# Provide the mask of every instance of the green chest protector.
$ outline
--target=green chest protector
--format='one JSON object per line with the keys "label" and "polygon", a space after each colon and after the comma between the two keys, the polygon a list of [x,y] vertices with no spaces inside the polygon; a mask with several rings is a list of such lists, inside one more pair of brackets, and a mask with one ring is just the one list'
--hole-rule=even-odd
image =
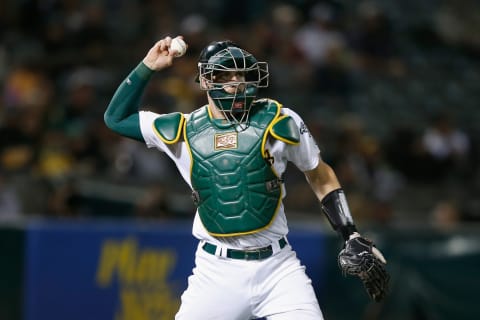
{"label": "green chest protector", "polygon": [[282,180],[272,167],[273,159],[265,148],[266,140],[270,137],[292,145],[299,144],[299,130],[292,118],[280,113],[281,105],[273,100],[264,99],[256,101],[251,108],[249,126],[244,130],[237,131],[229,124],[222,124],[222,120],[212,120],[206,107],[199,109],[191,114],[187,121],[181,113],[172,113],[159,116],[153,123],[154,130],[161,141],[167,144],[175,144],[181,140],[181,131],[191,156],[191,180],[194,198],[201,219],[208,232],[215,236],[230,236],[255,233],[267,227],[273,220],[278,210],[282,196],[281,187]]}
{"label": "green chest protector", "polygon": [[282,180],[273,169],[270,156],[264,145],[269,135],[290,144],[297,144],[299,140],[299,131],[292,118],[280,114],[281,107],[277,102],[269,100],[260,100],[254,104],[250,112],[249,126],[244,130],[236,131],[233,126],[220,123],[222,120],[211,120],[206,107],[194,111],[185,124],[184,138],[190,151],[192,161],[191,170],[191,179],[194,197],[201,220],[209,233],[215,236],[230,236],[254,233],[266,228],[273,220],[279,208],[282,196],[281,184]]}

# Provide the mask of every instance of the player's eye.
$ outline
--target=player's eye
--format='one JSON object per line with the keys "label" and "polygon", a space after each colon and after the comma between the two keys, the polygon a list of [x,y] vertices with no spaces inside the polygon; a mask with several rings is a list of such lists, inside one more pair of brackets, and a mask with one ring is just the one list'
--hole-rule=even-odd
{"label": "player's eye", "polygon": [[241,80],[240,81],[244,80],[245,74],[244,76],[244,72],[221,72],[216,75],[214,75],[214,81],[222,83],[229,82],[235,79],[237,81]]}

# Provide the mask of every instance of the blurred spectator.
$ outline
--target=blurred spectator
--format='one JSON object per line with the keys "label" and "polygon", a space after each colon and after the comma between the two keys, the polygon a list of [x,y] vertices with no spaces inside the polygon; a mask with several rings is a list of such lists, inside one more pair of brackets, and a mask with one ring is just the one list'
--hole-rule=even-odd
{"label": "blurred spectator", "polygon": [[293,38],[295,33],[301,22],[301,18],[299,10],[294,6],[287,4],[279,4],[273,8],[271,15],[271,37],[269,40],[270,48],[268,52],[271,56],[267,57],[272,75],[269,80],[271,83],[270,87],[277,92],[282,102],[288,102],[287,97],[282,98],[282,94],[289,88],[293,88],[295,92],[302,93],[309,89],[311,82],[311,65],[303,58],[299,49],[291,39]]}
{"label": "blurred spectator", "polygon": [[326,2],[321,2],[316,4],[311,8],[306,22],[297,29],[293,38],[293,43],[298,49],[302,57],[306,60],[310,73],[309,89],[317,94],[323,100],[322,104],[331,108],[339,105],[345,111],[348,96],[352,88],[351,85],[347,41],[344,33],[342,29],[342,20],[339,11],[332,5]]}
{"label": "blurred spectator", "polygon": [[[9,114],[5,115],[3,125],[0,129],[0,167],[9,172],[29,172],[34,164],[43,132],[41,117],[31,112],[30,116],[25,118],[19,114]],[[24,120],[22,126],[17,125]]]}
{"label": "blurred spectator", "polygon": [[431,222],[434,227],[441,229],[448,230],[457,227],[461,223],[462,217],[461,210],[454,201],[448,200],[443,200],[435,204],[432,210],[431,215]]}
{"label": "blurred spectator", "polygon": [[[179,34],[183,35],[185,40],[188,42],[188,49],[186,55],[195,57],[195,59],[197,58],[204,46],[204,44],[209,42],[208,35],[208,24],[209,22],[207,17],[203,15],[198,13],[193,13],[195,14],[190,14],[184,17],[180,23],[179,30]],[[191,65],[190,63],[187,65]]]}
{"label": "blurred spectator", "polygon": [[39,152],[37,164],[37,169],[40,175],[48,180],[53,180],[62,179],[72,174],[74,168],[75,160],[70,149],[69,142],[66,135],[59,131],[51,130],[44,135],[44,139],[42,141],[42,146]]}
{"label": "blurred spectator", "polygon": [[357,14],[354,24],[350,27],[349,36],[349,42],[354,54],[354,62],[355,66],[368,72],[388,73],[400,75],[405,73],[404,67],[398,56],[397,49],[396,36],[392,28],[391,21],[382,9],[377,4],[372,1],[367,0],[359,3],[357,9]]}
{"label": "blurred spectator", "polygon": [[357,209],[360,215],[363,219],[382,224],[387,224],[391,222],[392,216],[392,202],[395,198],[398,192],[403,186],[404,182],[401,176],[386,162],[380,142],[371,135],[366,132],[362,121],[356,117],[351,115],[343,117],[338,123],[339,133],[337,144],[340,148],[336,151],[338,176],[344,188],[350,193],[357,193],[357,199],[362,203]]}
{"label": "blurred spectator", "polygon": [[312,7],[310,11],[310,15],[305,23],[296,31],[293,39],[294,43],[300,51],[306,60],[315,66],[321,65],[327,62],[332,50],[338,50],[345,47],[346,41],[343,33],[339,29],[337,25],[338,21],[333,7],[325,3],[319,3]]}
{"label": "blurred spectator", "polygon": [[47,206],[45,210],[48,215],[54,217],[75,217],[84,216],[89,213],[81,208],[86,206],[86,199],[83,199],[74,185],[73,180],[69,179],[64,179],[62,180],[56,181],[50,185],[51,192],[48,198]]}
{"label": "blurred spectator", "polygon": [[426,169],[425,167],[428,163],[425,158],[424,152],[422,151],[421,140],[417,131],[409,126],[401,125],[391,129],[393,130],[386,139],[384,146],[387,159],[390,164],[412,182],[413,182],[425,179],[426,173]]}
{"label": "blurred spectator", "polygon": [[166,156],[151,149],[147,149],[141,144],[133,140],[122,138],[116,145],[113,161],[114,166],[110,170],[111,174],[121,180],[127,180],[132,181],[137,185],[141,185],[150,184],[154,182],[161,185],[171,183],[173,168],[169,160]]}
{"label": "blurred spectator", "polygon": [[433,25],[436,32],[445,43],[451,46],[456,46],[476,54],[480,53],[480,34],[471,31],[480,29],[480,3],[476,0],[446,0],[441,2],[434,15],[434,23]]}
{"label": "blurred spectator", "polygon": [[168,191],[164,187],[157,185],[153,185],[153,186],[146,188],[145,194],[136,202],[134,212],[135,216],[139,218],[148,218],[165,219],[172,218],[173,211],[169,208],[167,199]]}
{"label": "blurred spectator", "polygon": [[53,98],[53,84],[47,73],[43,69],[42,65],[35,63],[25,63],[18,66],[14,66],[10,70],[6,77],[3,89],[3,101],[5,108],[5,112],[23,113],[28,112],[36,112],[41,115],[43,111],[47,108]]}
{"label": "blurred spectator", "polygon": [[400,127],[393,131],[390,139],[386,145],[386,151],[389,161],[413,182],[417,181],[422,182],[442,182],[449,178],[454,181],[460,179],[464,179],[474,174],[474,167],[472,154],[470,137],[462,130],[454,125],[454,121],[451,117],[450,113],[445,113],[441,112],[432,117],[429,124],[423,129],[418,131],[405,127]]}
{"label": "blurred spectator", "polygon": [[2,173],[0,173],[0,221],[8,221],[15,220],[23,216],[22,209],[21,200],[18,196],[16,191],[11,184],[8,183],[8,181]]}
{"label": "blurred spectator", "polygon": [[440,179],[446,177],[452,177],[456,178],[463,177],[471,173],[470,153],[471,149],[469,136],[462,130],[454,125],[454,121],[449,113],[444,112],[434,116],[430,124],[425,130],[422,137],[422,146],[428,156],[429,167],[431,171],[430,177]]}

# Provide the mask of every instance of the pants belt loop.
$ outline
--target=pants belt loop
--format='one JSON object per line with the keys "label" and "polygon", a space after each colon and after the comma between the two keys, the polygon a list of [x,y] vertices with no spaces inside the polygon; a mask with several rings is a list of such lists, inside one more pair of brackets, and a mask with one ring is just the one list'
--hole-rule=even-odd
{"label": "pants belt loop", "polygon": [[224,258],[227,258],[227,251],[228,249],[224,247],[222,247],[221,250],[220,256]]}
{"label": "pants belt loop", "polygon": [[219,245],[218,244],[216,250],[215,255],[219,257],[227,258],[227,251],[228,249],[226,247]]}
{"label": "pants belt loop", "polygon": [[222,247],[217,245],[216,248],[214,255],[217,256],[221,256],[222,248]]}
{"label": "pants belt loop", "polygon": [[281,250],[280,246],[279,241],[275,241],[271,244],[272,248],[272,253],[273,255],[280,251]]}

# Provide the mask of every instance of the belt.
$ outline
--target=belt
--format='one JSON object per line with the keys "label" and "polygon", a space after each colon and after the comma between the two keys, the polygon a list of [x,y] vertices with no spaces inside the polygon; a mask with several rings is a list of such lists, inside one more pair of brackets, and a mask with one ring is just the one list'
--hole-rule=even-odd
{"label": "belt", "polygon": [[[249,260],[259,260],[267,258],[273,255],[274,251],[272,245],[262,248],[242,250],[234,249],[227,249],[226,257],[234,259]],[[217,250],[217,246],[213,244],[206,242],[202,247],[205,252],[215,255]],[[286,246],[287,242],[286,238],[281,238],[278,242],[280,249],[282,249]]]}

